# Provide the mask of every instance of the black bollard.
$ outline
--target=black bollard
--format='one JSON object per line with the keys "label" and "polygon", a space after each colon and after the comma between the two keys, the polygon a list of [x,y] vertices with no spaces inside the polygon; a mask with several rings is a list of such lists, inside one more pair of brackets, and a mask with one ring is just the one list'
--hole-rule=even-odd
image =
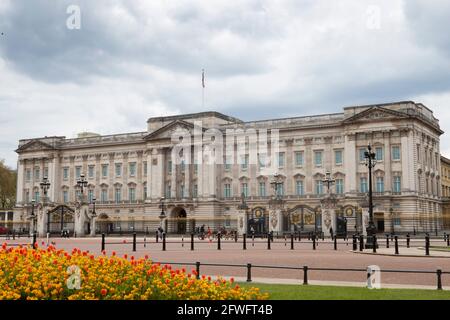
{"label": "black bollard", "polygon": [[360,235],[359,251],[363,251],[364,245],[364,236],[362,235]]}
{"label": "black bollard", "polygon": [[165,251],[166,251],[166,234],[164,231],[162,235],[163,237],[162,236],[163,240],[162,238],[163,241],[162,250]]}
{"label": "black bollard", "polygon": [[199,279],[200,279],[200,262],[196,262],[196,278]]}
{"label": "black bollard", "polygon": [[316,250],[316,238],[314,233],[312,236],[313,248],[313,250]]}
{"label": "black bollard", "polygon": [[245,281],[249,282],[253,281],[251,279],[251,268],[252,266],[249,262],[247,265],[247,280]]}
{"label": "black bollard", "polygon": [[285,234],[284,238],[285,242],[285,246],[287,246],[287,237]]}
{"label": "black bollard", "polygon": [[252,235],[252,247],[254,247],[254,243],[255,237],[256,236]]}
{"label": "black bollard", "polygon": [[221,250],[221,235],[219,232],[217,235],[217,250]]}
{"label": "black bollard", "polygon": [[373,236],[373,253],[374,253],[378,252],[376,251],[377,245],[377,238],[375,234]]}
{"label": "black bollard", "polygon": [[291,250],[294,250],[294,234],[291,233]]}
{"label": "black bollard", "polygon": [[191,233],[191,251],[195,250],[194,249],[194,233]]}
{"label": "black bollard", "polygon": [[334,250],[337,250],[337,236],[334,236]]}
{"label": "black bollard", "polygon": [[242,238],[243,240],[243,250],[246,250],[246,234],[244,233]]}
{"label": "black bollard", "polygon": [[182,247],[184,247],[184,237],[182,234],[181,244],[182,242]]}
{"label": "black bollard", "polygon": [[355,251],[357,250],[357,239],[355,233],[352,237],[352,250]]}
{"label": "black bollard", "polygon": [[398,255],[399,253],[398,238],[398,236],[395,236],[395,254]]}
{"label": "black bollard", "polygon": [[389,248],[389,236],[390,235],[386,234],[386,248]]}
{"label": "black bollard", "polygon": [[430,254],[429,255],[430,240],[428,234],[425,238],[426,243],[425,244],[425,251],[426,251],[425,253],[428,257]]}
{"label": "black bollard", "polygon": [[269,232],[268,236],[267,249],[270,250],[271,250],[271,237]]}
{"label": "black bollard", "polygon": [[308,266],[303,266],[303,271],[304,275],[303,280],[303,285],[308,285]]}
{"label": "black bollard", "polygon": [[34,231],[33,233],[32,242],[33,240],[32,244],[34,249],[36,249],[36,242],[37,242],[36,238],[36,234]]}
{"label": "black bollard", "polygon": [[298,237],[298,241],[301,242],[301,232],[299,232]]}
{"label": "black bollard", "polygon": [[234,235],[235,235],[235,243],[237,243],[238,239],[238,234],[236,231]]}
{"label": "black bollard", "polygon": [[450,246],[450,234],[447,234],[447,246]]}
{"label": "black bollard", "polygon": [[105,249],[105,235],[106,234],[102,233],[101,247],[101,251],[102,253]]}
{"label": "black bollard", "polygon": [[407,232],[406,239],[407,248],[410,248],[410,234],[408,233]]}
{"label": "black bollard", "polygon": [[441,269],[437,269],[436,273],[437,275],[437,290],[442,290],[442,278],[441,280],[442,271]]}
{"label": "black bollard", "polygon": [[156,232],[156,243],[160,242],[159,241],[159,235],[157,230]]}
{"label": "black bollard", "polygon": [[133,252],[137,251],[136,250],[136,233],[133,233]]}

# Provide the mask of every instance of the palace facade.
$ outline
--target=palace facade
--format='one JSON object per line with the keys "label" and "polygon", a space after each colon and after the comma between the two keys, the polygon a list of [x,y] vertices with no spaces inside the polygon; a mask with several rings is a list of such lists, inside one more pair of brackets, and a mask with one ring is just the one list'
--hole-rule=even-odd
{"label": "palace facade", "polygon": [[[147,119],[147,130],[141,132],[107,135],[84,133],[73,139],[57,136],[19,140],[18,150],[17,206],[14,221],[26,221],[30,214],[32,199],[42,203],[43,194],[40,184],[45,175],[50,183],[46,201],[37,207],[45,225],[40,230],[51,232],[75,228],[75,213],[81,202],[77,181],[83,174],[88,183],[84,190],[85,202],[90,204],[95,197],[96,218],[91,217],[92,205],[86,206],[84,225],[85,233],[90,233],[90,227],[102,232],[154,231],[164,219],[167,232],[188,233],[203,224],[212,228],[239,229],[241,233],[252,229],[260,233],[271,231],[283,232],[320,230],[329,233],[331,227],[337,232],[363,232],[367,223],[369,178],[364,153],[370,143],[377,162],[373,170],[374,218],[378,232],[434,231],[442,229],[442,201],[440,137],[443,133],[432,111],[423,104],[410,101],[392,103],[346,107],[340,113],[246,122],[217,112],[205,112]],[[195,146],[211,143],[211,128],[214,136],[228,142],[227,131],[242,132],[248,139],[232,141],[233,155],[229,157],[224,144],[222,161],[199,163]],[[202,137],[197,143],[194,136],[188,152],[180,153],[181,162],[174,161],[173,154],[178,141],[174,137],[178,131],[191,136],[200,122]],[[252,131],[262,138],[261,130],[267,130],[269,139],[267,150],[256,148],[256,162],[249,150]],[[273,158],[276,169],[278,202],[274,202],[273,175],[266,170],[265,157]],[[333,198],[333,206],[326,206],[326,196]]]}

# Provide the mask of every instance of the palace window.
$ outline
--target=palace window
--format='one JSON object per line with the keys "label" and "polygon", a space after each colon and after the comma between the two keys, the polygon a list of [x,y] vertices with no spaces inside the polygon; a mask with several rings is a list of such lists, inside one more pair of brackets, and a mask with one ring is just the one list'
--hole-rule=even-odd
{"label": "palace window", "polygon": [[171,186],[169,183],[166,187],[166,198],[171,198]]}
{"label": "palace window", "polygon": [[242,170],[246,170],[248,167],[249,156],[247,155],[243,155],[245,156],[241,156],[241,168]]}
{"label": "palace window", "polygon": [[322,151],[315,151],[314,154],[314,162],[316,167],[318,167],[322,166]]}
{"label": "palace window", "polygon": [[91,165],[88,167],[88,177],[90,178],[94,178],[94,170],[95,166]]}
{"label": "palace window", "polygon": [[323,181],[321,180],[316,180],[315,183],[315,187],[316,195],[320,195],[323,194]]}
{"label": "palace window", "polygon": [[296,166],[303,166],[304,162],[304,152],[302,151],[297,151],[299,152],[295,152],[295,162]]}
{"label": "palace window", "polygon": [[115,201],[116,203],[120,203],[121,201],[121,189],[122,188],[119,187],[115,188]]}
{"label": "palace window", "polygon": [[134,187],[130,187],[129,190],[129,201],[131,202],[135,202],[136,198],[136,189]]}
{"label": "palace window", "polygon": [[79,179],[81,175],[81,166],[76,166],[75,171],[75,175],[76,179]]}
{"label": "palace window", "polygon": [[69,169],[68,167],[64,167],[63,170],[63,180],[66,181],[68,180],[69,176]]}
{"label": "palace window", "polygon": [[376,192],[383,193],[384,191],[384,177],[377,177],[376,180]]}
{"label": "palace window", "polygon": [[130,177],[135,177],[136,173],[136,163],[134,162],[130,163],[129,164],[129,173]]}
{"label": "palace window", "polygon": [[381,147],[376,147],[375,150],[375,159],[378,161],[382,161],[383,159],[383,148]]}
{"label": "palace window", "polygon": [[122,164],[120,163],[116,163],[115,166],[115,173],[116,177],[121,177],[122,173]]}
{"label": "palace window", "polygon": [[281,183],[277,185],[277,195],[279,196],[283,196],[284,194],[284,183]]}
{"label": "palace window", "polygon": [[394,179],[393,192],[398,193],[402,192],[401,191],[401,177],[399,176],[394,176]]}
{"label": "palace window", "polygon": [[143,189],[143,194],[144,200],[147,199],[147,186],[144,186]]}
{"label": "palace window", "polygon": [[63,192],[63,203],[68,203],[69,201],[68,196],[68,192],[69,191],[65,190]]}
{"label": "palace window", "polygon": [[172,174],[172,162],[173,161],[169,160],[167,166],[168,166],[167,169],[168,174]]}
{"label": "palace window", "polygon": [[400,148],[399,146],[396,146],[392,147],[392,159],[395,160],[399,160],[401,159]]}
{"label": "palace window", "polygon": [[181,198],[185,198],[186,194],[185,196],[185,186],[183,183],[180,187],[180,192]]}
{"label": "palace window", "polygon": [[35,180],[39,180],[40,178],[40,170],[39,168],[35,168],[34,177]]}
{"label": "palace window", "polygon": [[26,180],[27,182],[31,181],[31,171],[30,169],[26,169]]}
{"label": "palace window", "polygon": [[304,195],[304,182],[301,180],[297,180],[296,183],[296,194],[299,195]]}
{"label": "palace window", "polygon": [[260,168],[262,168],[266,167],[266,160],[267,162],[266,154],[259,154],[258,157],[258,163]]}
{"label": "palace window", "polygon": [[102,167],[102,177],[105,178],[108,176],[108,166],[107,164],[103,164]]}
{"label": "palace window", "polygon": [[264,182],[259,182],[259,196],[264,197],[266,196],[266,183]]}
{"label": "palace window", "polygon": [[101,192],[101,201],[102,203],[106,203],[108,200],[108,190],[106,189],[102,189]]}
{"label": "palace window", "polygon": [[231,167],[231,157],[229,156],[225,156],[225,163],[224,165],[225,171],[230,171]]}
{"label": "palace window", "polygon": [[337,194],[343,194],[344,192],[344,180],[342,179],[336,179],[335,183],[336,191]]}
{"label": "palace window", "polygon": [[47,179],[49,175],[48,168],[49,167],[45,167],[44,169],[44,173],[43,177],[47,177]]}
{"label": "palace window", "polygon": [[343,163],[343,155],[342,157],[343,153],[342,150],[336,150],[335,153],[335,165],[342,165]]}
{"label": "palace window", "polygon": [[228,184],[224,184],[224,197],[226,198],[230,198],[231,196],[231,185],[227,183]]}
{"label": "palace window", "polygon": [[366,177],[361,177],[360,180],[360,192],[362,193],[366,193],[368,192],[368,188],[367,179]]}
{"label": "palace window", "polygon": [[365,160],[365,155],[366,149],[364,148],[360,148],[359,151],[359,160],[360,162],[364,162]]}
{"label": "palace window", "polygon": [[285,154],[284,152],[280,152],[279,154],[278,152],[278,165],[280,168],[284,167],[285,163]]}
{"label": "palace window", "polygon": [[147,176],[148,169],[147,166],[147,161],[144,161],[143,164],[143,172],[144,176]]}
{"label": "palace window", "polygon": [[242,183],[241,187],[242,191],[243,194],[244,192],[244,196],[247,197],[249,196],[248,185],[247,183]]}

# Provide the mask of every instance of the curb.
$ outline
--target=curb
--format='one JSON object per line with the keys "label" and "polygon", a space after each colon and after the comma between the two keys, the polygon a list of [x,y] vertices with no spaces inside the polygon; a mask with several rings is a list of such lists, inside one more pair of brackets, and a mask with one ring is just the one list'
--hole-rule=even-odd
{"label": "curb", "polygon": [[357,254],[374,255],[384,256],[403,257],[425,258],[443,258],[450,259],[450,256],[432,255],[427,256],[425,255],[419,255],[405,254],[401,254],[395,255],[397,254],[379,253],[355,251],[350,250],[349,252]]}

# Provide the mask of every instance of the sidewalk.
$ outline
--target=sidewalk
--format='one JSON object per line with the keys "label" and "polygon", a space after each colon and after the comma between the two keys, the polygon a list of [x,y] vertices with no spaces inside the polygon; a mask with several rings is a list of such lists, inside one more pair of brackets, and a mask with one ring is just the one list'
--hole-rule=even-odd
{"label": "sidewalk", "polygon": [[[265,278],[253,277],[251,282],[247,283],[264,284],[271,284],[292,285],[296,285],[303,286],[303,280],[295,279],[287,279],[269,278]],[[308,280],[308,285],[327,286],[333,286],[356,287],[367,287],[367,282],[357,282],[335,281]],[[436,290],[436,286],[420,285],[394,284],[383,284],[382,282],[381,287],[383,289],[409,289],[432,290]],[[246,282],[246,277],[236,277],[224,276],[221,278],[228,280],[233,277],[235,282]],[[450,287],[444,286],[442,290],[450,290]]]}
{"label": "sidewalk", "polygon": [[425,255],[425,248],[423,247],[405,248],[407,247],[399,247],[399,253],[397,256],[395,253],[395,247],[391,246],[390,248],[378,248],[376,253],[373,253],[373,249],[365,249],[362,251],[356,250],[358,251],[350,251],[353,253],[361,254],[382,255],[387,256],[408,257],[412,257],[435,258],[450,258],[450,251],[447,252],[443,251],[437,251],[430,248],[430,255],[428,256]]}

